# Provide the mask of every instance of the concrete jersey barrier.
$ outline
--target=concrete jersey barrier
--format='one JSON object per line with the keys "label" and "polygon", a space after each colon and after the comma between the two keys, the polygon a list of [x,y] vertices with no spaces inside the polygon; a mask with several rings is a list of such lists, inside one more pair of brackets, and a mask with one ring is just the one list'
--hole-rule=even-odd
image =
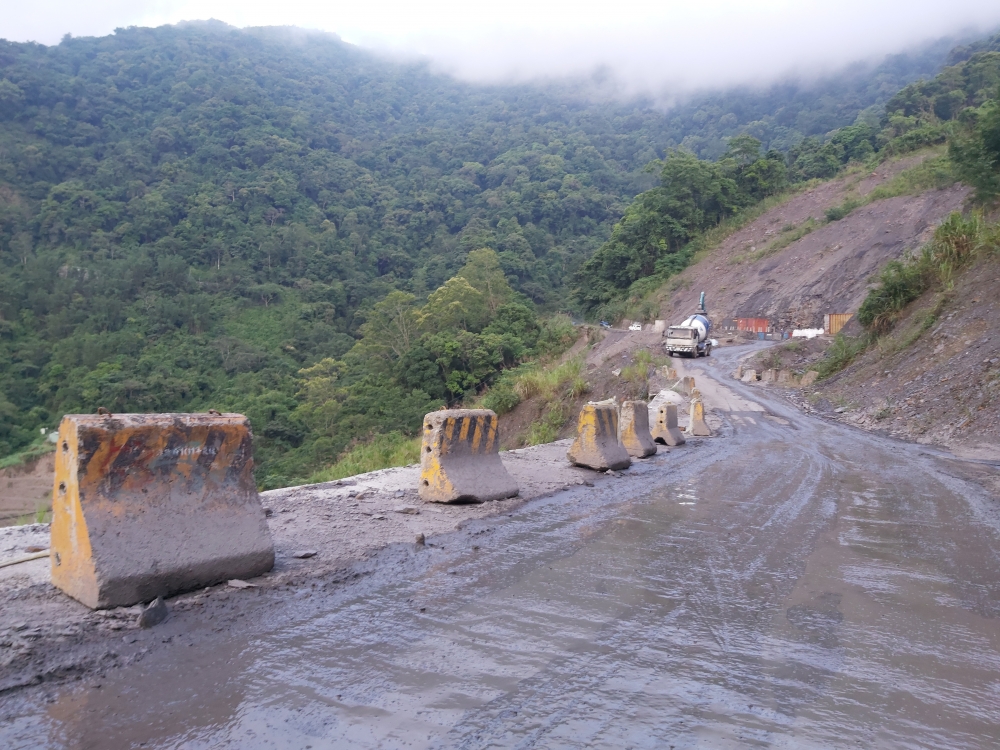
{"label": "concrete jersey barrier", "polygon": [[659,406],[657,417],[651,432],[653,439],[657,442],[670,446],[676,446],[683,445],[686,441],[683,432],[678,425],[678,413],[676,404],[670,403]]}
{"label": "concrete jersey barrier", "polygon": [[619,422],[619,439],[621,444],[630,456],[640,458],[651,456],[657,452],[657,447],[650,433],[648,405],[645,401],[624,401],[621,407]]}
{"label": "concrete jersey barrier", "polygon": [[484,502],[517,496],[519,489],[514,479],[508,474],[499,456],[498,417],[492,410],[454,409],[429,413],[424,417],[421,453],[421,473],[418,489],[419,496],[426,502],[450,503],[463,501]]}
{"label": "concrete jersey barrier", "polygon": [[567,453],[567,457],[573,464],[599,470],[614,470],[627,468],[632,463],[628,453],[618,440],[618,411],[612,404],[587,403],[579,413],[577,437]]}
{"label": "concrete jersey barrier", "polygon": [[690,396],[695,387],[695,380],[693,376],[683,376],[675,387],[676,390],[686,396]]}
{"label": "concrete jersey barrier", "polygon": [[252,436],[248,420],[240,414],[126,414],[118,415],[66,415],[60,425],[56,450],[51,537],[52,583],[90,608],[126,606],[233,578],[249,578],[268,572],[274,565],[274,549],[253,478]]}
{"label": "concrete jersey barrier", "polygon": [[687,429],[688,434],[695,436],[711,436],[712,432],[705,421],[704,416],[704,408],[702,399],[700,397],[692,399],[690,403],[690,417]]}

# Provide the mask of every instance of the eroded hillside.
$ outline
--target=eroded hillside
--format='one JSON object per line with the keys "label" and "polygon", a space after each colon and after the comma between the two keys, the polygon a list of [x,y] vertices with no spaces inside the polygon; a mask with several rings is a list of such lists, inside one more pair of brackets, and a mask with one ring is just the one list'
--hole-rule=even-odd
{"label": "eroded hillside", "polygon": [[661,316],[674,322],[688,313],[700,290],[708,292],[710,314],[717,325],[736,317],[768,317],[776,330],[822,326],[824,313],[855,312],[865,297],[871,277],[888,261],[900,257],[927,242],[936,225],[953,211],[961,209],[970,190],[961,184],[873,201],[853,210],[840,220],[828,221],[827,210],[836,210],[850,200],[864,202],[877,189],[891,187],[928,156],[924,153],[881,165],[875,172],[851,174],[803,191],[749,223],[671,281],[670,292],[661,309]]}
{"label": "eroded hillside", "polygon": [[1000,275],[994,256],[980,259],[956,278],[951,290],[930,292],[911,305],[892,332],[878,341],[849,367],[814,387],[813,398],[818,408],[841,409],[839,416],[851,423],[917,442],[946,446],[958,455],[981,459],[1000,460],[1000,338],[996,334],[1000,321],[1000,303],[997,299]]}

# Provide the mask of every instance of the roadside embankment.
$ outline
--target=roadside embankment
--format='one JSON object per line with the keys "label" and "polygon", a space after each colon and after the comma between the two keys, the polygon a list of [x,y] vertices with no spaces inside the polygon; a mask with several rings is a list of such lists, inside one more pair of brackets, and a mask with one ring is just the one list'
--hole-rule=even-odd
{"label": "roadside embankment", "polygon": [[54,462],[53,453],[47,453],[25,462],[0,469],[0,527],[14,524],[22,517],[34,517],[41,511],[46,511],[50,508]]}
{"label": "roadside embankment", "polygon": [[931,290],[908,307],[891,332],[881,337],[844,370],[815,385],[807,395],[816,408],[834,411],[848,423],[903,439],[946,447],[956,455],[1000,461],[1000,335],[1000,303],[997,299],[1000,277],[995,256],[986,256],[966,268],[945,291]]}
{"label": "roadside embankment", "polygon": [[944,217],[962,208],[971,190],[962,184],[887,197],[865,203],[837,220],[828,220],[827,213],[853,197],[865,202],[875,189],[884,187],[931,155],[923,152],[884,163],[873,172],[847,174],[793,196],[731,235],[697,262],[669,281],[663,292],[665,299],[659,316],[675,322],[689,313],[700,290],[708,293],[710,314],[717,326],[735,317],[758,317],[770,319],[776,330],[822,326],[824,314],[855,312],[867,293],[870,278],[885,264],[924,244]]}

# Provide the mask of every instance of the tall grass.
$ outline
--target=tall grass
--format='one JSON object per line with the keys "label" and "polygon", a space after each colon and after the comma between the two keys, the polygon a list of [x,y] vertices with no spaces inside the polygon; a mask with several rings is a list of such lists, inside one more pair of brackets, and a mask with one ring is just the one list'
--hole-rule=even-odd
{"label": "tall grass", "polygon": [[691,254],[690,264],[697,263],[729,237],[770,210],[785,203],[794,196],[812,189],[824,181],[817,179],[813,179],[796,185],[778,194],[765,198],[757,203],[738,212],[697,237],[687,246]]}
{"label": "tall grass", "polygon": [[941,148],[937,153],[915,166],[900,172],[887,182],[876,187],[863,198],[866,203],[904,195],[913,195],[932,189],[947,187],[958,181],[953,165],[945,151]]}
{"label": "tall grass", "polygon": [[421,437],[410,437],[396,431],[388,433],[376,435],[367,442],[355,445],[340,456],[332,466],[315,473],[307,479],[305,483],[316,483],[330,481],[385,468],[403,466],[419,462],[421,441]]}
{"label": "tall grass", "polygon": [[543,401],[550,401],[560,395],[575,399],[587,391],[588,386],[583,376],[584,364],[582,357],[575,357],[567,361],[554,366],[547,367],[538,363],[530,363],[504,372],[481,400],[483,407],[491,409],[499,415],[509,412],[520,403],[540,395]]}
{"label": "tall grass", "polygon": [[810,217],[798,225],[785,225],[777,238],[761,249],[735,257],[733,263],[754,263],[791,245],[825,224],[841,220],[857,209],[876,201],[888,198],[919,193],[929,189],[944,187],[955,182],[955,176],[950,162],[944,153],[938,153],[915,166],[899,173],[886,183],[877,187],[863,196],[859,194],[849,195],[840,204],[826,209],[824,222],[817,222]]}
{"label": "tall grass", "polygon": [[847,336],[842,333],[838,333],[820,361],[815,365],[820,379],[828,377],[847,367],[868,348],[872,339],[868,334],[856,337]]}
{"label": "tall grass", "polygon": [[758,250],[734,257],[731,263],[738,264],[749,262],[753,263],[780,251],[809,234],[821,225],[810,217],[798,225],[787,225],[783,227],[779,236],[766,246]]}
{"label": "tall grass", "polygon": [[825,214],[827,222],[839,221],[857,209],[877,201],[900,196],[917,194],[931,189],[947,187],[957,180],[952,164],[944,152],[926,159],[916,166],[903,170],[887,182],[878,186],[865,195],[850,195],[839,205],[826,209]]}
{"label": "tall grass", "polygon": [[529,427],[523,439],[523,445],[533,445],[554,441],[570,413],[567,403],[579,398],[590,389],[584,375],[584,361],[582,355],[553,366],[531,363],[505,372],[481,400],[481,405],[500,414],[508,413],[520,403],[532,399],[539,400],[540,415]]}
{"label": "tall grass", "polygon": [[39,506],[33,515],[22,515],[15,518],[13,526],[21,526],[33,524],[37,524],[50,523],[52,519],[52,512],[50,508],[43,506]]}
{"label": "tall grass", "polygon": [[642,349],[636,352],[633,363],[621,369],[620,377],[626,384],[629,398],[636,399],[644,399],[648,397],[648,381],[654,370],[658,367],[670,363],[667,357],[656,357],[648,350]]}
{"label": "tall grass", "polygon": [[0,458],[0,470],[13,467],[21,466],[31,461],[55,450],[55,444],[51,442],[45,437],[40,437],[30,445],[19,452]]}
{"label": "tall grass", "polygon": [[936,284],[947,290],[952,286],[955,273],[970,262],[982,249],[995,243],[997,227],[988,225],[979,211],[966,216],[954,211],[935,231],[934,238],[917,255],[888,263],[879,275],[878,286],[871,290],[859,309],[858,319],[862,326],[876,335],[883,335],[893,328],[906,306]]}
{"label": "tall grass", "polygon": [[[495,384],[476,403],[467,405],[493,409],[498,415],[508,413],[522,400],[541,392],[547,399],[586,392],[587,385],[582,376],[583,366],[582,359],[576,358],[553,368],[545,368],[543,361],[537,360],[503,372]],[[332,466],[314,473],[302,482],[307,483],[326,482],[376,470],[406,465],[419,462],[421,439],[395,431],[385,434],[377,434],[345,451]],[[555,357],[567,349],[578,339],[578,332],[567,315],[556,315],[543,322],[537,350],[544,357]]]}
{"label": "tall grass", "polygon": [[557,402],[549,404],[547,409],[543,412],[542,416],[531,424],[523,441],[524,446],[538,445],[555,441],[558,437],[558,433],[570,415],[569,407],[565,404]]}

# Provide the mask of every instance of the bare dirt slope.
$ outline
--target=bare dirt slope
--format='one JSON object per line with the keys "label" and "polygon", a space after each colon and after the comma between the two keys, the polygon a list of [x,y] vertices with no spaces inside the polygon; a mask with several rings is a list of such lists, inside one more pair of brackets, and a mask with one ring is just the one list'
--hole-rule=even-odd
{"label": "bare dirt slope", "polygon": [[[877,201],[857,209],[839,221],[823,223],[826,209],[840,205],[848,195],[865,194],[915,163],[915,157],[880,166],[875,173],[842,177],[798,194],[729,237],[705,258],[682,273],[672,283],[675,290],[664,304],[660,316],[674,322],[692,311],[699,291],[707,291],[710,315],[717,324],[735,317],[768,317],[778,329],[821,327],[825,313],[855,312],[866,294],[870,277],[889,260],[898,258],[928,240],[935,226],[951,212],[961,209],[970,191],[963,185]],[[782,249],[770,250],[773,243],[792,236],[811,219],[816,229]]]}
{"label": "bare dirt slope", "polygon": [[1000,462],[1000,337],[996,333],[1000,328],[1000,270],[994,257],[981,259],[957,278],[951,292],[927,294],[911,306],[892,332],[845,370],[815,386],[814,397],[818,405],[844,409],[838,415],[848,422],[906,439],[947,447],[958,455]]}
{"label": "bare dirt slope", "polygon": [[0,526],[10,525],[20,517],[33,515],[40,509],[49,509],[51,502],[52,480],[54,468],[54,452],[40,457],[23,465],[0,470]]}

